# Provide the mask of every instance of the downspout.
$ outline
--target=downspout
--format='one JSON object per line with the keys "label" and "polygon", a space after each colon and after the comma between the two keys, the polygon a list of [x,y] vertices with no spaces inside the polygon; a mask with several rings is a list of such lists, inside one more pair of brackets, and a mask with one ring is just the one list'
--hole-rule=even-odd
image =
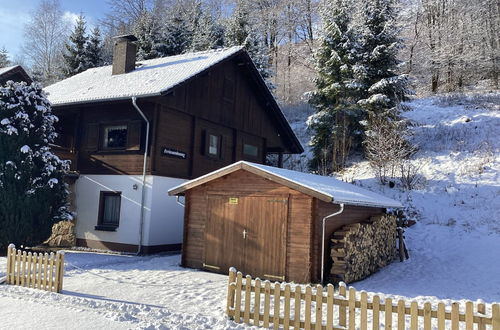
{"label": "downspout", "polygon": [[180,197],[178,194],[176,197],[176,202],[184,208],[185,208],[185,204],[180,201]]}
{"label": "downspout", "polygon": [[341,214],[344,210],[344,203],[340,203],[340,207],[339,211],[336,212],[329,215],[328,215],[322,219],[322,244],[321,265],[321,282],[323,285],[324,281],[324,268],[325,260],[324,261],[325,254],[325,237],[326,225],[326,221],[331,218]]}
{"label": "downspout", "polygon": [[139,242],[138,246],[137,255],[141,254],[143,242],[143,231],[145,212],[144,208],[146,191],[145,187],[146,187],[147,158],[148,154],[149,133],[150,127],[150,122],[138,106],[136,102],[137,99],[134,95],[132,98],[132,103],[134,107],[142,117],[146,123],[146,134],[144,156],[143,162],[142,185],[141,208],[140,220],[139,235]]}

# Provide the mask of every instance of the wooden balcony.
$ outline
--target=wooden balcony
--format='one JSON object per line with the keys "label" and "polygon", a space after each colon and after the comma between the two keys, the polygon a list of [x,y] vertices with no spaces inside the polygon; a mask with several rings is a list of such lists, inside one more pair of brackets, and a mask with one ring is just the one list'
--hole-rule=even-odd
{"label": "wooden balcony", "polygon": [[77,169],[78,155],[78,151],[74,150],[74,149],[57,145],[51,144],[50,146],[54,152],[60,159],[65,160],[70,160],[71,162],[70,167],[70,171],[76,171]]}

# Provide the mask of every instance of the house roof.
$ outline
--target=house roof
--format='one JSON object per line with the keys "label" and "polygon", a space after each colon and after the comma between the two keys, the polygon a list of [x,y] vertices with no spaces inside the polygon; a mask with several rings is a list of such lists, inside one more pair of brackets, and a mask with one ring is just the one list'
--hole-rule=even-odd
{"label": "house roof", "polygon": [[55,106],[124,99],[129,99],[134,96],[139,97],[159,96],[199,73],[242,50],[242,47],[233,47],[225,49],[191,53],[148,60],[138,62],[135,70],[122,74],[112,75],[112,65],[93,68],[56,83],[45,88],[50,102]]}
{"label": "house roof", "polygon": [[237,46],[229,48],[191,53],[148,60],[139,61],[135,70],[124,74],[112,75],[112,65],[90,69],[49,86],[44,89],[48,94],[48,98],[53,106],[65,106],[97,102],[123,100],[133,97],[150,97],[164,95],[179,85],[209,69],[216,64],[239,55],[246,60],[246,64],[266,101],[266,105],[271,109],[270,114],[275,120],[282,134],[287,137],[288,149],[293,153],[302,153],[304,150],[283,114],[279,106],[253,63],[243,47]]}
{"label": "house roof", "polygon": [[22,76],[22,81],[24,81],[29,84],[33,81],[30,77],[22,67],[23,66],[17,65],[13,65],[15,66],[3,67],[5,68],[0,68],[0,82],[4,82],[10,80],[14,75],[18,74]]}
{"label": "house roof", "polygon": [[6,67],[0,68],[0,76],[9,71],[15,68],[17,66],[8,66],[10,67]]}
{"label": "house roof", "polygon": [[400,202],[348,183],[336,179],[332,177],[322,176],[278,168],[244,161],[240,161],[223,168],[182,184],[169,190],[168,195],[179,195],[190,189],[239,170],[244,170],[299,191],[324,201],[339,204],[343,203],[349,205],[386,208],[399,208],[404,207]]}

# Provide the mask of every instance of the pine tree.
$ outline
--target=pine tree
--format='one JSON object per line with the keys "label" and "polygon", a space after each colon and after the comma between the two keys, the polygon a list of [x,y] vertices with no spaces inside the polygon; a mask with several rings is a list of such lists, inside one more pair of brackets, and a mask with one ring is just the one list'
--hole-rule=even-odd
{"label": "pine tree", "polygon": [[61,220],[71,219],[71,215],[68,209],[67,200],[68,193],[64,181],[64,172],[68,169],[68,165],[51,152],[49,144],[54,143],[56,135],[53,127],[58,118],[52,114],[50,105],[40,85],[35,83],[29,86],[24,83],[8,82],[0,91],[0,149],[0,201],[0,228],[0,249],[4,250],[9,243],[33,246],[39,244],[50,235],[52,224]]}
{"label": "pine tree", "polygon": [[7,67],[11,64],[11,63],[8,57],[8,53],[6,49],[5,48],[1,48],[3,49],[0,49],[0,68]]}
{"label": "pine tree", "polygon": [[163,56],[163,54],[157,50],[161,41],[160,38],[160,28],[157,20],[154,15],[146,11],[145,11],[137,21],[134,27],[134,34],[137,38],[137,58],[140,60],[144,60],[151,59]]}
{"label": "pine tree", "polygon": [[349,0],[330,0],[325,2],[321,12],[324,25],[324,30],[320,47],[316,54],[318,77],[315,82],[317,87],[310,101],[316,110],[315,114],[308,119],[308,125],[312,133],[311,143],[313,154],[310,164],[311,169],[325,175],[344,167],[351,148],[359,139],[359,121],[361,114],[360,108],[356,102],[360,94],[359,86],[353,78],[354,74],[353,66],[357,58],[357,49],[356,36],[351,28],[352,12],[352,7]]}
{"label": "pine tree", "polygon": [[95,27],[92,31],[88,39],[86,46],[86,62],[88,68],[98,67],[103,65],[103,46],[99,27]]}
{"label": "pine tree", "polygon": [[398,73],[398,66],[400,62],[396,57],[402,41],[398,38],[398,30],[396,26],[397,13],[396,6],[398,0],[364,0],[360,25],[358,29],[360,33],[360,56],[356,66],[357,78],[364,92],[359,102],[367,112],[368,116],[379,115],[386,117],[397,117],[397,107],[401,101],[406,100],[410,92],[408,88],[408,76]]}
{"label": "pine tree", "polygon": [[250,15],[249,4],[247,0],[239,0],[236,5],[233,15],[227,20],[224,35],[225,46],[244,46],[259,72],[266,82],[269,89],[273,90],[275,87],[270,80],[274,74],[271,68],[271,63],[268,49],[264,42],[264,41],[253,27],[250,20]]}
{"label": "pine tree", "polygon": [[189,25],[183,17],[176,16],[172,16],[164,26],[162,33],[162,41],[158,46],[159,51],[165,56],[169,56],[181,54],[187,51],[189,47],[192,36],[189,30]]}
{"label": "pine tree", "polygon": [[214,49],[223,46],[223,35],[224,35],[222,27],[217,24],[212,16],[208,13],[202,12],[200,7],[200,11],[194,25],[192,41],[190,46],[191,51],[201,51],[205,50]]}
{"label": "pine tree", "polygon": [[65,44],[66,52],[63,56],[65,61],[66,75],[71,76],[77,74],[86,70],[88,65],[86,61],[86,47],[88,39],[86,35],[86,22],[84,16],[80,15],[77,20],[74,29],[71,34],[69,38],[69,44],[68,42]]}

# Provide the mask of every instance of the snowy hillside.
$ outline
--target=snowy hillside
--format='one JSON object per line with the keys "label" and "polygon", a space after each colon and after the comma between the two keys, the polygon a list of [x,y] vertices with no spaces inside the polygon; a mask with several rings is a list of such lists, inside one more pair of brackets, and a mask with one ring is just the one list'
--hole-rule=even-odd
{"label": "snowy hillside", "polygon": [[367,279],[353,285],[359,289],[403,295],[408,297],[425,296],[436,296],[442,299],[483,299],[487,301],[500,301],[500,124],[499,94],[494,95],[459,99],[427,98],[411,102],[412,110],[404,114],[413,124],[413,140],[420,148],[413,161],[420,169],[421,179],[415,190],[406,191],[400,188],[397,181],[395,189],[380,185],[374,176],[367,161],[359,162],[347,168],[340,178],[401,201],[407,208],[407,213],[418,223],[406,231],[407,243],[410,249],[411,259],[403,263],[396,262]]}

